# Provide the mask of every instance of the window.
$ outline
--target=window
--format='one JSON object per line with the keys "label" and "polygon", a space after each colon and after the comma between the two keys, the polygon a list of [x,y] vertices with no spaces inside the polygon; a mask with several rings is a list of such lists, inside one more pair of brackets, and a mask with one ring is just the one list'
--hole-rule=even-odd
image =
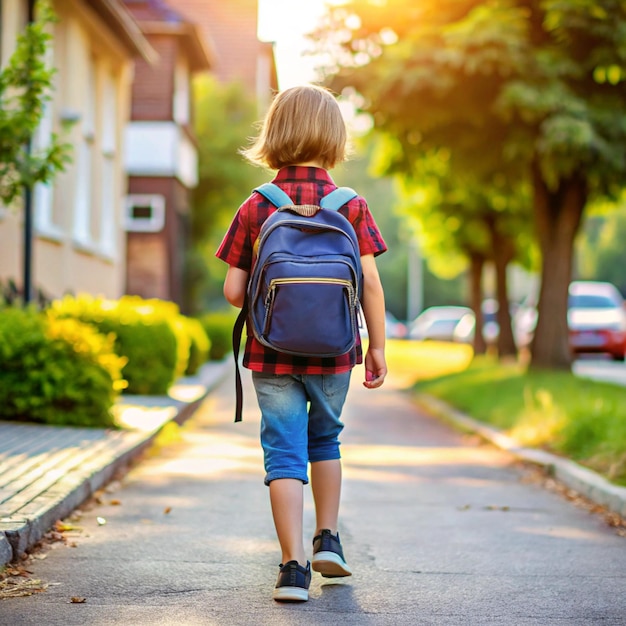
{"label": "window", "polygon": [[116,134],[117,126],[117,107],[114,77],[108,71],[104,77],[103,84],[101,118],[101,141],[102,151],[100,156],[101,168],[101,202],[100,225],[100,249],[103,254],[110,257],[114,256],[116,249],[116,217],[119,213],[118,208],[118,198],[120,198],[116,176],[116,168],[117,140]]}
{"label": "window", "polygon": [[96,124],[97,86],[96,66],[93,58],[90,57],[87,62],[87,83],[85,87],[83,106],[83,116],[81,128],[82,136],[76,150],[75,158],[77,175],[74,199],[73,239],[77,244],[89,248],[93,246],[92,223],[92,215],[94,211],[92,190],[93,186],[94,154],[94,148]]}
{"label": "window", "polygon": [[165,224],[165,198],[161,195],[152,194],[154,195],[129,195],[126,199],[125,230],[129,232],[158,232],[162,230]]}
{"label": "window", "polygon": [[174,83],[173,117],[175,122],[180,125],[187,125],[190,121],[190,75],[188,66],[185,59],[179,57],[175,66]]}

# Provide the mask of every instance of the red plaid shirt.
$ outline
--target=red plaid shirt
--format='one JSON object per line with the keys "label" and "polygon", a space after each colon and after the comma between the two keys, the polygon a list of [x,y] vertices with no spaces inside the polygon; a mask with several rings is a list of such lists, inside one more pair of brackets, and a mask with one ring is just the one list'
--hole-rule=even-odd
{"label": "red plaid shirt", "polygon": [[[330,374],[346,372],[362,361],[362,353],[360,339],[354,349],[340,357],[325,358],[299,357],[275,351],[260,344],[248,330],[243,362],[244,367],[256,371],[277,374]],[[253,247],[263,223],[276,208],[260,194],[254,193],[242,204],[234,218],[215,256],[229,264],[250,273],[253,261]],[[284,190],[296,204],[319,204],[319,200],[337,187],[326,170],[320,168],[299,166],[290,166],[281,169],[272,182]],[[386,251],[387,247],[364,199],[356,197],[339,210],[353,224],[359,243],[361,255],[373,254],[377,255]]]}

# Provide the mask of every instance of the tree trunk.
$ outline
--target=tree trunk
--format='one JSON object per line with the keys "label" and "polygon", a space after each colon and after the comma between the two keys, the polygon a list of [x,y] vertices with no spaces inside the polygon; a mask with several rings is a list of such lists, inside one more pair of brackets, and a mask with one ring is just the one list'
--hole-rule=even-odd
{"label": "tree trunk", "polygon": [[499,233],[495,224],[491,230],[496,280],[496,295],[498,303],[497,319],[499,327],[499,332],[497,342],[498,355],[500,359],[517,356],[517,349],[513,334],[509,304],[507,274],[508,266],[514,256],[513,242],[506,236]]}
{"label": "tree trunk", "polygon": [[570,369],[572,358],[569,345],[567,313],[568,290],[571,279],[574,240],[579,228],[587,197],[587,188],[584,175],[577,173],[561,180],[556,190],[550,190],[542,176],[539,166],[535,163],[533,167],[534,205],[535,218],[542,257],[541,285],[538,303],[538,319],[531,347],[530,368]]}
{"label": "tree trunk", "polygon": [[474,354],[485,354],[487,346],[482,332],[483,328],[482,301],[483,297],[482,282],[483,269],[485,260],[483,255],[471,252],[470,255],[469,284],[470,288],[470,305],[475,315],[475,329],[473,343]]}

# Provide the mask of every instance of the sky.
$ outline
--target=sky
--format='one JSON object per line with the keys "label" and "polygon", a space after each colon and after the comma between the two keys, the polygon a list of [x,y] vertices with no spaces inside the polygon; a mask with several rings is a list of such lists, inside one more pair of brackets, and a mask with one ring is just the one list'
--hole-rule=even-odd
{"label": "sky", "polygon": [[279,85],[280,90],[296,85],[315,81],[314,59],[303,54],[312,44],[306,40],[304,34],[314,29],[320,16],[324,13],[325,5],[325,0],[259,0],[259,38],[264,41],[274,41]]}

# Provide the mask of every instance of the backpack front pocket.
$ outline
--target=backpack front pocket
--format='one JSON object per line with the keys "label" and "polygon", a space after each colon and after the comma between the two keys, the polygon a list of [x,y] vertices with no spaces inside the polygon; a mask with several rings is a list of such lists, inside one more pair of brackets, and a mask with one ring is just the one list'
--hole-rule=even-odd
{"label": "backpack front pocket", "polygon": [[268,285],[265,301],[265,317],[262,336],[263,343],[277,350],[294,354],[316,355],[321,357],[342,355],[349,351],[355,343],[358,301],[352,281],[338,278],[320,277],[273,278]]}

